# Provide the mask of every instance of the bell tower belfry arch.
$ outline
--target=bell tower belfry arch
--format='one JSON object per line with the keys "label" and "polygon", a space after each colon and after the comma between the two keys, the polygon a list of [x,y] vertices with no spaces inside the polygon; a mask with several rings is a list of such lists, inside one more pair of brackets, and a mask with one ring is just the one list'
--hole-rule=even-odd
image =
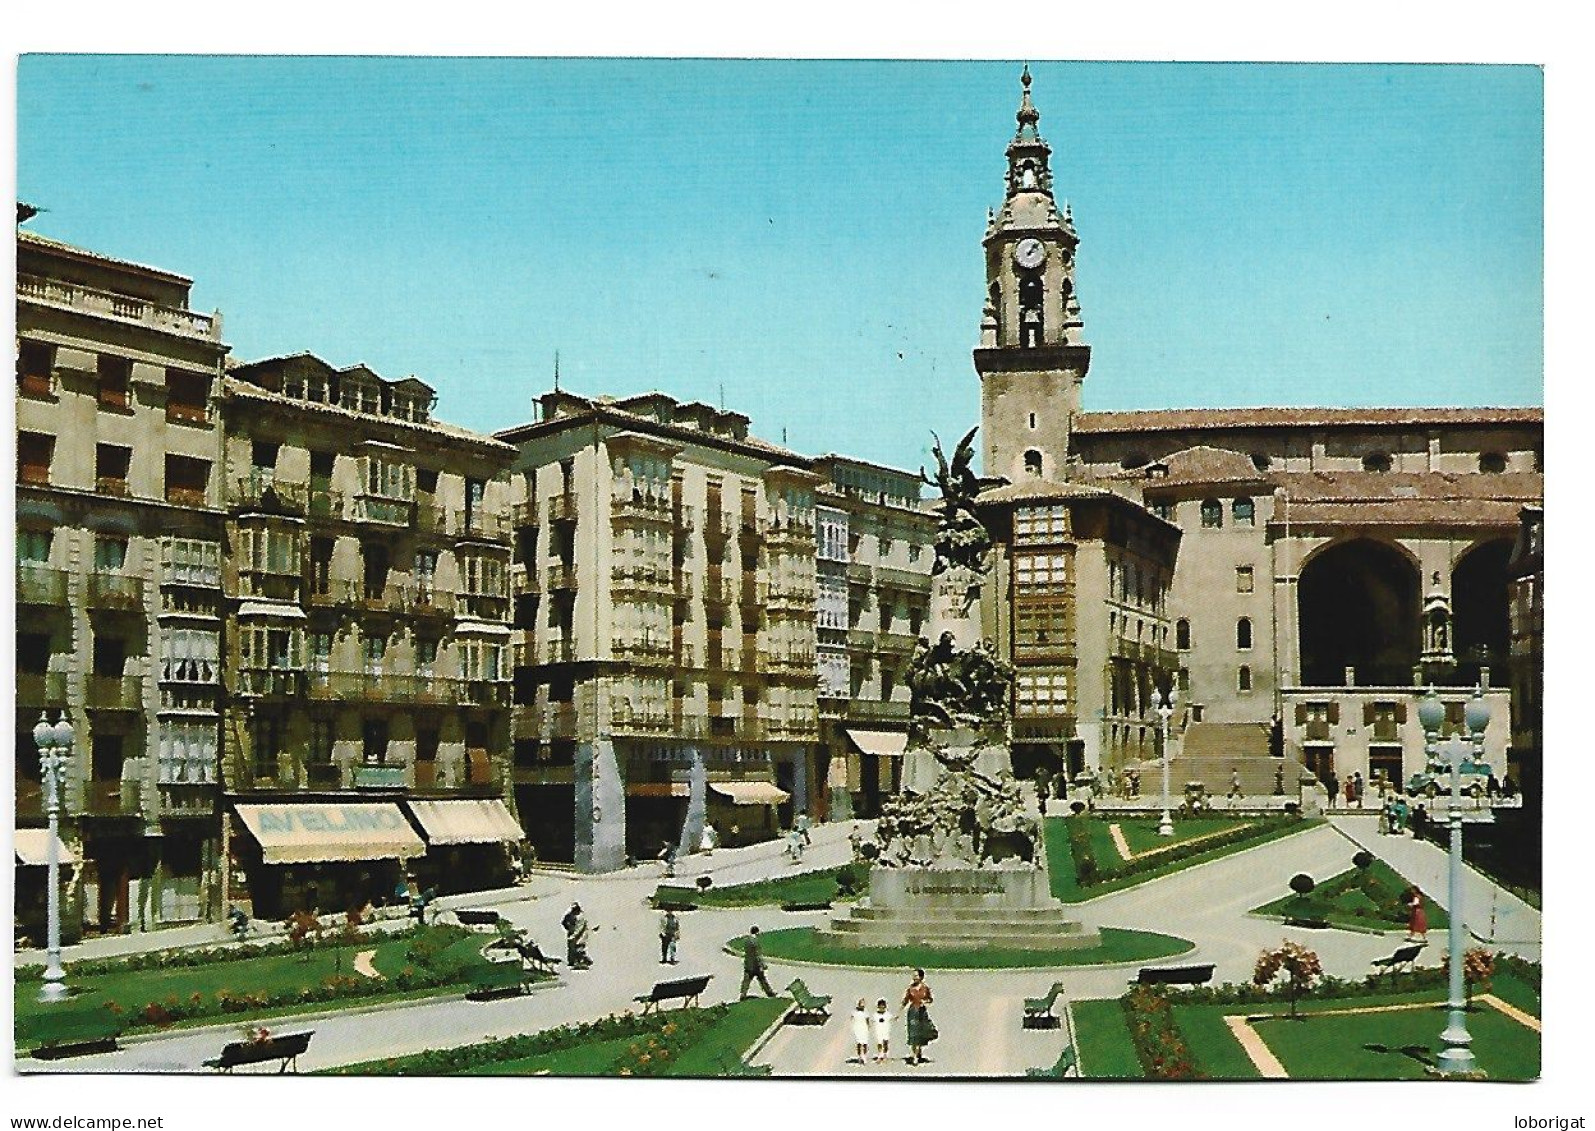
{"label": "bell tower belfry arch", "polygon": [[1039,114],[1030,98],[1031,79],[1027,66],[1021,77],[1022,91],[1015,135],[1006,149],[1005,197],[1000,209],[990,211],[984,240],[987,294],[974,362],[982,384],[983,473],[1017,482],[1025,478],[1065,479],[1072,417],[1080,408],[1082,384],[1089,366],[1090,349],[1082,340],[1083,326],[1073,278],[1078,240],[1067,203],[1060,214],[1052,191],[1051,148],[1038,132]]}

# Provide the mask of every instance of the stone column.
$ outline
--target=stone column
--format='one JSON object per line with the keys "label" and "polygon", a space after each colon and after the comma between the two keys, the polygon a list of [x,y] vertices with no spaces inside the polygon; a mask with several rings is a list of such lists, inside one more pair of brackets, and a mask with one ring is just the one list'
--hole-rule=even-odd
{"label": "stone column", "polygon": [[701,748],[695,746],[688,749],[690,760],[688,775],[688,803],[678,847],[678,854],[683,856],[696,850],[701,841],[707,817],[707,772]]}
{"label": "stone column", "polygon": [[575,863],[579,871],[590,872],[614,871],[625,864],[625,809],[624,786],[613,741],[602,738],[595,741],[578,741],[575,756],[575,802],[576,806]]}

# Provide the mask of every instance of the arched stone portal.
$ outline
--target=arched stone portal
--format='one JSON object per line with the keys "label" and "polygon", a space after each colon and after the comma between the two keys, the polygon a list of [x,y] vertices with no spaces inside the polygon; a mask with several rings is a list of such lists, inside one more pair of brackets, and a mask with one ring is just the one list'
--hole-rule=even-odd
{"label": "arched stone portal", "polygon": [[1407,685],[1420,655],[1420,575],[1412,560],[1391,545],[1369,539],[1357,539],[1329,547],[1311,559],[1300,575],[1298,616],[1302,683],[1307,686],[1334,686],[1346,683],[1346,668],[1354,668],[1358,685]]}
{"label": "arched stone portal", "polygon": [[1481,544],[1466,553],[1453,569],[1451,587],[1455,657],[1468,681],[1472,683],[1480,663],[1493,666],[1492,681],[1503,685],[1504,667],[1509,645],[1509,614],[1506,571],[1512,548],[1511,539],[1500,539]]}

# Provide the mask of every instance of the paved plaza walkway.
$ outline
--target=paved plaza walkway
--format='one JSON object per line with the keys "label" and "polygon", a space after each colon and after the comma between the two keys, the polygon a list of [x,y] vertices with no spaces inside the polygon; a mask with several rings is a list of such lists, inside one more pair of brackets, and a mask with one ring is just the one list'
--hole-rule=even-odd
{"label": "paved plaza walkway", "polygon": [[[697,910],[683,914],[678,966],[658,964],[657,914],[646,903],[662,876],[661,864],[646,863],[613,875],[594,877],[545,870],[519,889],[444,900],[454,907],[492,904],[551,954],[564,954],[560,920],[572,900],[580,900],[593,929],[591,971],[562,970],[559,980],[522,997],[471,1003],[460,996],[267,1024],[278,1030],[314,1029],[317,1035],[299,1065],[305,1071],[535,1031],[635,1007],[632,999],[665,977],[712,974],[704,1004],[735,999],[741,978],[741,960],[723,947],[755,923],[765,930],[819,923],[829,912],[786,913],[775,907]],[[1066,1029],[1028,1031],[1020,1026],[1023,997],[1042,995],[1055,980],[1065,983],[1065,1000],[1118,997],[1139,965],[1052,970],[930,972],[940,1035],[923,1066],[908,1066],[899,1019],[889,1065],[854,1065],[849,1015],[856,1000],[886,998],[895,1016],[910,972],[805,966],[771,959],[768,977],[778,991],[800,976],[815,993],[832,995],[832,1016],[824,1026],[783,1026],[753,1059],[787,1076],[921,1076],[1022,1075],[1026,1068],[1050,1065],[1071,1038]],[[1290,875],[1344,870],[1363,831],[1359,817],[1327,824],[1078,905],[1080,917],[1096,925],[1162,931],[1192,940],[1195,951],[1167,961],[1215,963],[1215,982],[1247,980],[1259,949],[1289,937],[1318,951],[1328,972],[1348,978],[1365,975],[1372,959],[1388,954],[1402,936],[1288,928],[1246,913],[1286,892]],[[711,874],[719,886],[840,865],[850,858],[849,823],[815,826],[813,846],[799,866],[789,861],[778,843],[722,850],[681,860],[676,881],[689,886],[698,874]],[[50,1071],[123,1072],[195,1072],[241,1029],[237,1023],[131,1039],[122,1052],[51,1063]],[[1405,875],[1426,858],[1376,834],[1371,847]],[[116,939],[133,949],[170,946],[176,931]],[[226,937],[223,928],[192,929],[205,943]],[[88,943],[69,952],[68,959],[90,954]],[[19,1070],[45,1068],[39,1061],[20,1061]]]}
{"label": "paved plaza walkway", "polygon": [[[1468,865],[1463,870],[1463,922],[1473,936],[1497,948],[1538,962],[1540,958],[1542,913]],[[1407,880],[1416,884],[1432,899],[1449,912],[1448,853],[1435,844],[1409,836],[1380,835],[1377,813],[1335,815],[1330,822],[1349,838],[1382,859]]]}

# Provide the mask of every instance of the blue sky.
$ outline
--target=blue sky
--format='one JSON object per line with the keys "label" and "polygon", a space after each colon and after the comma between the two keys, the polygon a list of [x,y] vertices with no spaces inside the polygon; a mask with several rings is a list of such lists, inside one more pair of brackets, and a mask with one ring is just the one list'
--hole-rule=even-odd
{"label": "blue sky", "polygon": [[[924,461],[931,429],[956,434],[979,418],[972,362],[983,290],[980,243],[986,208],[997,203],[1018,92],[1018,63],[23,56],[18,73],[18,197],[48,208],[31,229],[194,277],[196,307],[221,309],[234,355],[244,360],[308,348],[339,365],[363,360],[391,378],[413,372],[439,388],[441,417],[488,431],[526,421],[560,354],[563,387],[585,393],[663,390],[749,412],[759,434],[811,453],[831,450],[910,467]],[[1078,281],[1093,365],[1084,393],[1088,409],[1275,404],[1533,404],[1542,403],[1542,73],[1531,67],[1032,63],[1042,131],[1054,148],[1055,189],[1071,201],[1082,241]]]}

